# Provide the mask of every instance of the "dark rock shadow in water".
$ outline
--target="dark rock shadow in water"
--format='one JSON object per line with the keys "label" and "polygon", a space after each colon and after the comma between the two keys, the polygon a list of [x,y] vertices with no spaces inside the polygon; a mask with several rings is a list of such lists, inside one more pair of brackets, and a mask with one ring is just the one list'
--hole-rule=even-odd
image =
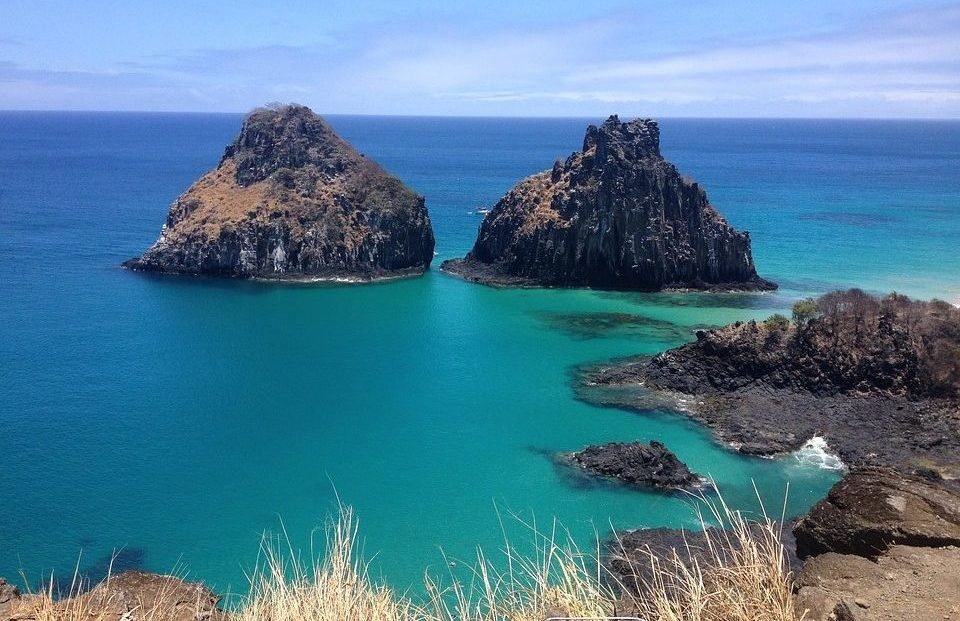
{"label": "dark rock shadow in water", "polygon": [[670,291],[647,293],[649,292],[620,292],[596,291],[596,295],[604,299],[623,301],[643,306],[689,307],[706,308],[755,309],[779,309],[786,305],[782,296],[774,292],[759,293],[755,292],[684,292]]}
{"label": "dark rock shadow in water", "polygon": [[[115,575],[132,570],[141,570],[145,568],[146,549],[140,548],[121,548],[110,554],[104,555],[89,564],[83,564],[78,568],[72,568],[54,571],[52,575],[53,582],[52,586],[54,595],[58,597],[68,596],[72,592],[88,590],[105,580],[108,576]],[[50,575],[41,581],[33,588],[34,592],[46,592],[51,588]]]}
{"label": "dark rock shadow in water", "polygon": [[860,227],[871,227],[892,224],[898,222],[897,218],[885,214],[875,213],[829,212],[814,212],[799,215],[799,219],[806,221],[826,222],[826,223]]}
{"label": "dark rock shadow in water", "polygon": [[576,313],[541,311],[534,314],[538,319],[552,329],[563,333],[573,338],[584,340],[599,338],[621,337],[628,336],[651,340],[674,342],[692,339],[694,332],[706,326],[685,326],[639,314],[616,312],[590,312]]}

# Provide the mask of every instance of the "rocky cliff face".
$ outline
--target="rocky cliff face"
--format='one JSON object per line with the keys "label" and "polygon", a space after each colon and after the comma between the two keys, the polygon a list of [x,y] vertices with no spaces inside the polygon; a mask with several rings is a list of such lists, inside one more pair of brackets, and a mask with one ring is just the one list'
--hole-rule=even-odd
{"label": "rocky cliff face", "polygon": [[441,269],[476,281],[498,285],[587,286],[616,289],[655,290],[667,288],[772,289],[776,286],[756,275],[748,233],[734,230],[708,202],[705,192],[697,184],[686,179],[660,155],[658,123],[649,119],[622,122],[614,115],[599,127],[588,127],[582,149],[554,167],[521,182],[503,197],[484,219],[472,251],[463,259],[444,262]]}
{"label": "rocky cliff face", "polygon": [[306,107],[291,105],[254,111],[245,121],[237,139],[228,146],[217,168],[202,176],[171,207],[158,241],[141,256],[123,264],[128,268],[149,271],[279,279],[371,279],[422,273],[431,264],[435,239],[423,199],[335,134],[326,122]]}

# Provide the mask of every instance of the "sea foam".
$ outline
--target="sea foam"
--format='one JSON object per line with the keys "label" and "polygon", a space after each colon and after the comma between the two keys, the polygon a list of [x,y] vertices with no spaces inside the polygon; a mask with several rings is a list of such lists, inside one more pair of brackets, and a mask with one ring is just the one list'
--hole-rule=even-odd
{"label": "sea foam", "polygon": [[814,466],[828,470],[844,470],[846,466],[839,457],[831,451],[825,439],[819,436],[814,436],[793,454],[801,464]]}

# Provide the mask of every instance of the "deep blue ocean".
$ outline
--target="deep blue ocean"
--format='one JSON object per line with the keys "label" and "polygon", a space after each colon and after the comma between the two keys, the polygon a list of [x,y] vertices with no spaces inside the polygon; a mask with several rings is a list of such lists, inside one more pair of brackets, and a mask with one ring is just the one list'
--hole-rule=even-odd
{"label": "deep blue ocean", "polygon": [[696,525],[688,498],[578,481],[553,465],[547,455],[602,441],[661,439],[696,471],[713,476],[729,503],[755,511],[754,482],[771,512],[778,515],[789,481],[788,513],[798,514],[822,496],[838,475],[792,455],[774,461],[739,457],[682,417],[664,412],[635,413],[594,407],[574,399],[573,370],[583,364],[662,350],[691,339],[693,328],[784,312],[796,298],[843,286],[960,300],[960,123],[906,121],[662,120],[662,151],[684,173],[698,180],[733,225],[751,231],[759,273],[783,285],[775,294],[729,295],[612,293],[583,290],[495,290],[439,274],[438,263],[468,251],[481,218],[475,209],[489,207],[516,182],[579,149],[586,124],[604,119],[490,119],[330,117],[339,133],[426,197],[438,241],[434,269],[422,278],[367,286],[288,286],[130,273],[117,266],[155,241],[169,204],[203,172],[213,167],[241,124],[241,115],[34,113],[0,113],[0,574],[34,583],[51,571],[68,577],[76,564],[95,575],[118,550],[117,566],[168,572],[178,568],[222,591],[242,592],[263,532],[284,529],[304,549],[340,501],[354,506],[374,571],[399,589],[416,588],[426,568],[444,574],[449,559],[471,559],[478,544],[492,552],[503,544],[502,520],[510,537],[524,537],[523,519],[548,528],[555,519],[586,547],[612,528]]}

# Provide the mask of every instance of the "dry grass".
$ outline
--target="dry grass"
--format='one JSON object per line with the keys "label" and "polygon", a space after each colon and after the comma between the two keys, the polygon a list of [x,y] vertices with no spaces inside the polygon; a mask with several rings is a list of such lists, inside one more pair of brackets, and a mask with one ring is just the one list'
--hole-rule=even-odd
{"label": "dry grass", "polygon": [[[259,561],[249,575],[251,589],[233,616],[238,621],[540,621],[553,617],[605,618],[616,615],[652,621],[798,621],[791,594],[791,581],[776,524],[768,519],[753,523],[720,501],[715,503],[702,499],[702,522],[725,525],[725,530],[713,530],[697,559],[681,550],[666,558],[650,552],[641,562],[648,578],[636,592],[628,595],[597,561],[600,549],[585,555],[566,537],[559,537],[556,528],[548,534],[535,533],[536,553],[526,558],[507,545],[495,564],[481,552],[465,577],[455,568],[444,579],[426,578],[427,596],[416,601],[371,578],[357,543],[357,524],[349,507],[327,526],[325,552],[304,559],[284,537],[266,538]],[[71,588],[74,597],[56,600],[52,581],[48,592],[31,598],[35,621],[117,621],[118,615],[104,612],[115,608],[108,582],[82,596],[76,583]],[[142,604],[132,615],[118,617],[132,621],[157,621],[178,618],[158,604],[163,597]]]}
{"label": "dry grass", "polygon": [[481,552],[466,581],[453,572],[444,580],[427,577],[427,601],[416,603],[371,580],[366,565],[357,560],[356,525],[348,508],[328,528],[327,554],[315,562],[304,564],[287,544],[284,554],[276,541],[265,548],[262,562],[251,578],[251,594],[242,607],[241,621],[265,620],[270,621],[540,621],[552,617],[604,618],[615,615],[634,615],[647,621],[796,621],[802,618],[794,611],[790,576],[776,523],[766,519],[754,523],[719,501],[715,503],[701,498],[709,516],[701,515],[702,522],[725,526],[706,538],[705,554],[692,560],[682,550],[666,558],[648,554],[650,578],[637,593],[627,595],[616,580],[596,561],[598,554],[582,554],[568,538],[561,546],[556,529],[545,535],[537,533],[534,558],[522,557],[507,544],[499,563],[493,562]]}
{"label": "dry grass", "polygon": [[261,561],[249,577],[251,589],[238,614],[239,621],[337,621],[353,619],[375,621],[403,621],[423,618],[418,610],[408,599],[398,596],[387,587],[373,582],[370,578],[365,564],[357,558],[357,532],[351,509],[341,510],[340,519],[327,527],[327,551],[320,559],[304,562],[290,546],[282,544],[286,539],[269,539],[263,544]]}
{"label": "dry grass", "polygon": [[[799,621],[804,617],[794,609],[791,577],[779,531],[780,525],[765,516],[759,521],[749,521],[740,512],[730,509],[721,498],[716,503],[702,498],[701,506],[706,507],[711,518],[710,522],[723,528],[705,529],[705,543],[699,547],[699,554],[688,545],[685,550],[676,550],[666,557],[658,556],[648,549],[642,556],[646,566],[637,568],[636,574],[650,576],[642,582],[633,602],[637,615],[645,619],[661,621]],[[706,525],[709,521],[700,513],[701,524]]]}
{"label": "dry grass", "polygon": [[508,549],[506,556],[507,569],[501,572],[481,552],[466,584],[451,572],[448,582],[427,577],[427,599],[417,603],[370,579],[367,567],[358,557],[356,524],[349,508],[342,510],[338,520],[327,526],[327,552],[313,562],[304,562],[284,539],[270,539],[263,548],[261,561],[250,577],[251,593],[239,608],[238,621],[540,621],[554,615],[602,617],[611,613],[615,596],[612,589],[601,582],[597,573],[590,571],[591,562],[572,547],[562,548],[553,544],[538,546],[537,559],[516,558]]}

